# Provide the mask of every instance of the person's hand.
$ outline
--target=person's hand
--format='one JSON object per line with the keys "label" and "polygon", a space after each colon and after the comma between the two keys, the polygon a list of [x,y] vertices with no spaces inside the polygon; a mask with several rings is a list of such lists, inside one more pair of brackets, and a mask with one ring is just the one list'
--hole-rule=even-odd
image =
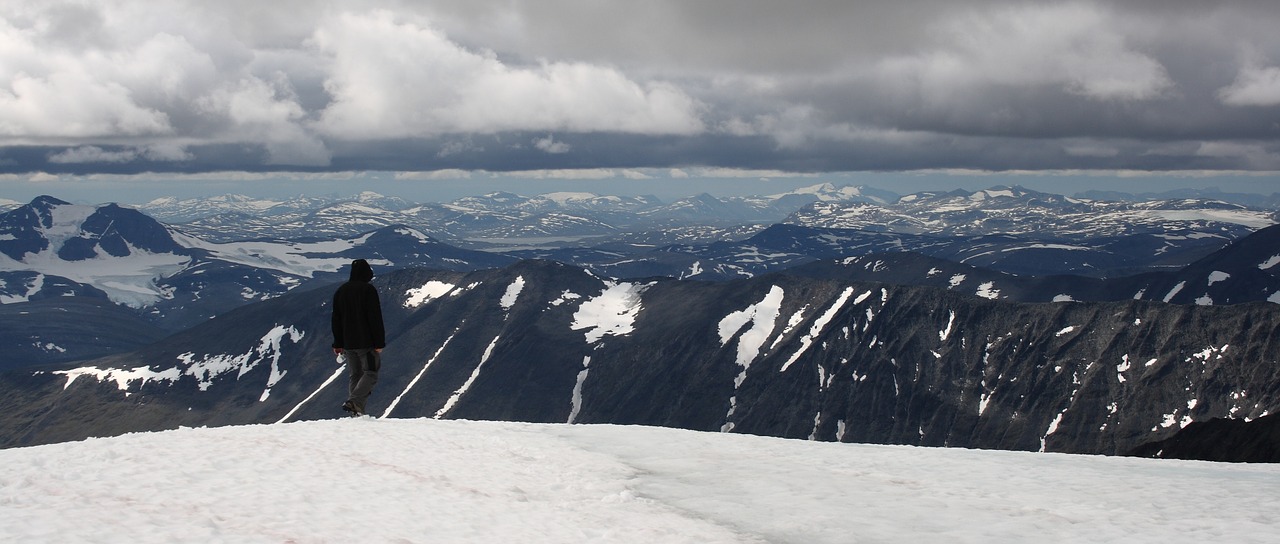
{"label": "person's hand", "polygon": [[334,351],[335,355],[340,355],[344,352],[343,348],[333,348],[333,353]]}
{"label": "person's hand", "polygon": [[383,348],[375,348],[375,352],[379,354],[382,352]]}

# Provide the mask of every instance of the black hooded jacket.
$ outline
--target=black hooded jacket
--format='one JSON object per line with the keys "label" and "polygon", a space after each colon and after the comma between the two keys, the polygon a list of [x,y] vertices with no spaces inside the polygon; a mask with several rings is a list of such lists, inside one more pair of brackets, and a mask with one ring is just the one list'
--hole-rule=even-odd
{"label": "black hooded jacket", "polygon": [[332,317],[333,347],[344,349],[380,349],[385,347],[385,334],[378,291],[369,283],[374,274],[366,260],[360,259],[352,263],[349,281],[340,286],[334,295],[332,307]]}

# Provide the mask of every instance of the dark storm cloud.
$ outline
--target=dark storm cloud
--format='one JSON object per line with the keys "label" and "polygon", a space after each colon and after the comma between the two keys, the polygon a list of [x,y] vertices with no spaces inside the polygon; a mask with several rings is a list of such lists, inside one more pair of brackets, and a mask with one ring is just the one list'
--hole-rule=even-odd
{"label": "dark storm cloud", "polygon": [[604,2],[549,0],[534,2],[143,2],[0,2],[0,172],[105,173],[236,171],[459,170],[518,171],[545,169],[712,167],[798,171],[972,169],[1280,170],[1280,6],[1273,2],[846,2],[684,1]]}

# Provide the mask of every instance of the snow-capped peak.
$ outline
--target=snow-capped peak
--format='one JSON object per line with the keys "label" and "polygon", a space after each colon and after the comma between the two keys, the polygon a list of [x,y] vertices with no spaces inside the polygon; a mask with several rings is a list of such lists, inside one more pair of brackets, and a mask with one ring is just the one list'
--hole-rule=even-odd
{"label": "snow-capped peak", "polygon": [[0,271],[35,273],[37,280],[35,292],[45,276],[54,276],[93,286],[105,293],[114,302],[133,307],[143,307],[167,296],[167,291],[156,284],[157,279],[177,272],[191,262],[191,256],[178,245],[163,226],[139,212],[112,204],[97,206],[71,204],[49,197],[39,197],[27,206],[0,216]]}
{"label": "snow-capped peak", "polygon": [[578,201],[591,200],[600,197],[594,193],[584,192],[553,192],[540,195],[538,196],[555,202],[563,206],[572,201]]}
{"label": "snow-capped peak", "polygon": [[169,196],[165,197],[160,197],[152,200],[142,205],[145,208],[150,208],[170,206],[177,204],[180,200],[176,197]]}
{"label": "snow-capped peak", "polygon": [[815,197],[819,202],[839,202],[850,201],[884,203],[889,202],[885,197],[868,194],[863,186],[837,186],[829,181],[828,182],[800,188],[784,193],[772,195],[766,198],[778,200],[788,197],[801,196]]}

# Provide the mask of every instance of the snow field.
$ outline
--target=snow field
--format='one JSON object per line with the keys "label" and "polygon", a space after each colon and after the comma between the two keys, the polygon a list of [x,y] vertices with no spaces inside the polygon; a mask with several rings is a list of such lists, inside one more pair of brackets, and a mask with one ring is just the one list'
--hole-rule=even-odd
{"label": "snow field", "polygon": [[0,452],[7,462],[0,472],[0,521],[12,542],[41,542],[738,542],[740,538],[714,523],[688,518],[658,503],[638,498],[626,488],[635,471],[606,456],[566,445],[562,439],[531,426],[442,423],[426,426],[418,420],[349,420],[152,433]]}
{"label": "snow field", "polygon": [[1029,453],[823,443],[740,435],[642,427],[421,420],[346,419],[273,425],[180,430],[0,451],[0,524],[14,542],[779,542],[1271,542],[1280,527],[1280,467]]}

